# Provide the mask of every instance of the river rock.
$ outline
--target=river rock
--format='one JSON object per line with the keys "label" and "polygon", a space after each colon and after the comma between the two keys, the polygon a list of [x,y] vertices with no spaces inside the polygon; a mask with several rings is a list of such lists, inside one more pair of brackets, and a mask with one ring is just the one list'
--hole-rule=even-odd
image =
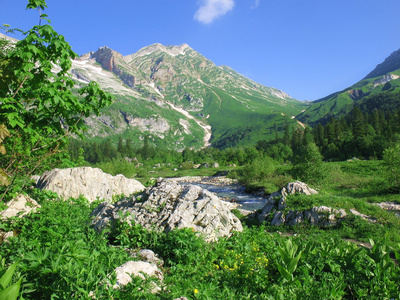
{"label": "river rock", "polygon": [[212,193],[198,186],[188,185],[182,185],[175,181],[171,180],[159,179],[156,186],[148,188],[141,199],[134,198],[121,200],[114,205],[103,203],[98,206],[91,214],[94,218],[92,224],[97,231],[101,231],[107,227],[113,228],[115,222],[123,216],[128,214],[131,216],[123,220],[129,222],[133,220],[147,229],[168,232],[174,229],[191,228],[195,231],[203,235],[207,241],[212,241],[221,236],[230,236],[233,231],[242,231],[243,229],[240,221],[235,215],[231,213],[228,205]]}
{"label": "river rock", "polygon": [[51,190],[56,193],[61,197],[65,199],[71,198],[77,198],[81,195],[91,202],[98,199],[102,199],[110,201],[114,195],[128,195],[139,192],[144,190],[146,188],[138,181],[133,179],[129,179],[120,174],[115,176],[108,174],[97,168],[85,167],[76,167],[78,168],[54,169],[44,173],[40,178],[35,188]]}

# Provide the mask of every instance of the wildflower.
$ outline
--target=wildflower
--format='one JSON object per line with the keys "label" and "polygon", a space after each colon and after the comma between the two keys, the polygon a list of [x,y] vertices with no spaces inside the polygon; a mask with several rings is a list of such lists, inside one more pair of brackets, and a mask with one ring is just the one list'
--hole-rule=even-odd
{"label": "wildflower", "polygon": [[194,294],[195,294],[199,293],[198,289],[194,289]]}

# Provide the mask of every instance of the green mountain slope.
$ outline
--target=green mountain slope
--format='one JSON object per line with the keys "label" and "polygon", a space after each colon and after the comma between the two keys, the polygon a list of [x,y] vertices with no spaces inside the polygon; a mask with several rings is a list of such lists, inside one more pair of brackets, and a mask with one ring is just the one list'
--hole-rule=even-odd
{"label": "green mountain slope", "polygon": [[[387,104],[385,99],[390,99],[391,103],[390,108],[396,107],[400,106],[400,50],[392,53],[384,62],[380,64],[362,80],[348,88],[330,95],[326,97],[310,103],[310,107],[295,118],[305,123],[313,124],[318,123],[326,123],[332,117],[338,117],[343,116],[350,112],[355,105],[366,107],[371,110],[375,108],[383,107]],[[398,99],[398,104],[393,103],[393,99]]]}
{"label": "green mountain slope", "polygon": [[159,43],[143,48],[134,54],[124,56],[107,47],[103,47],[94,52],[83,55],[80,59],[73,62],[73,74],[78,82],[86,83],[91,80],[96,80],[102,88],[115,95],[117,100],[109,107],[103,110],[101,117],[87,118],[88,130],[87,135],[94,139],[107,137],[117,140],[119,136],[130,139],[139,146],[146,135],[151,141],[157,146],[181,150],[187,147],[199,149],[210,144],[219,147],[227,147],[237,145],[250,145],[262,138],[267,140],[274,137],[273,128],[281,128],[283,123],[295,123],[294,116],[298,114],[305,108],[306,104],[296,100],[280,90],[261,85],[243,76],[226,66],[218,66],[185,44],[178,46],[164,46]]}

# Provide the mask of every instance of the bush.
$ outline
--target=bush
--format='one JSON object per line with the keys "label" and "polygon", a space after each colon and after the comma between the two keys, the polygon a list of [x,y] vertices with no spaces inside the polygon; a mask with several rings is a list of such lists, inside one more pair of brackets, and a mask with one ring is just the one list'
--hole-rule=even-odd
{"label": "bush", "polygon": [[183,162],[181,165],[180,169],[182,170],[186,170],[193,169],[194,167],[194,163],[189,161],[185,161],[187,162]]}
{"label": "bush", "polygon": [[400,189],[400,144],[396,144],[396,145],[385,150],[383,154],[383,163],[385,167],[386,171],[385,176],[386,174],[386,179],[392,184],[394,188],[399,189]]}
{"label": "bush", "polygon": [[291,173],[293,176],[307,183],[316,184],[323,182],[328,175],[328,171],[326,166],[320,153],[318,148],[315,143],[309,143],[304,150],[304,155],[296,159],[296,162],[293,167]]}
{"label": "bush", "polygon": [[134,164],[129,162],[124,159],[114,159],[114,160],[107,162],[99,163],[94,166],[97,167],[101,169],[106,173],[110,174],[114,176],[118,174],[121,174],[128,178],[132,178],[136,175],[137,171],[137,169]]}

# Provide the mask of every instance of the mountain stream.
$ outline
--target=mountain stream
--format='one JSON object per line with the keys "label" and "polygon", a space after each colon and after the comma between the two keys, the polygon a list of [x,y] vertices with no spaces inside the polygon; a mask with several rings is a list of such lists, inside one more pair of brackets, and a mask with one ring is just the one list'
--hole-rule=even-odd
{"label": "mountain stream", "polygon": [[254,194],[246,193],[244,186],[238,184],[233,180],[227,178],[223,176],[199,177],[187,177],[175,178],[175,180],[182,184],[189,185],[196,185],[211,192],[216,194],[220,199],[226,201],[239,204],[238,208],[245,210],[252,211],[260,209],[264,206],[266,200],[264,197],[255,195]]}

